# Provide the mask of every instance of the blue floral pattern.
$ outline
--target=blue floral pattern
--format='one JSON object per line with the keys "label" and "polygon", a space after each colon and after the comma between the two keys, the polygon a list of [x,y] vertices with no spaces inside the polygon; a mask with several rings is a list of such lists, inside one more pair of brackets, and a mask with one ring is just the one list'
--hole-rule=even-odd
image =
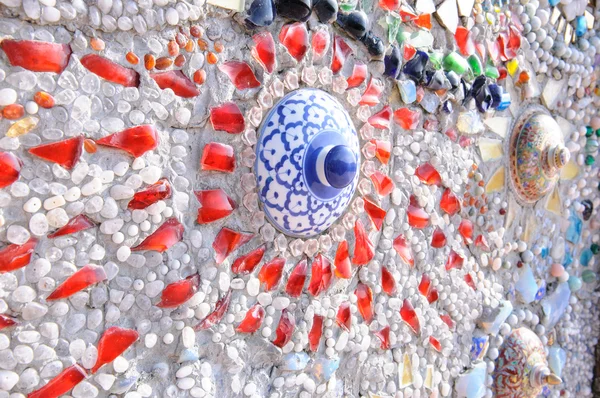
{"label": "blue floral pattern", "polygon": [[335,98],[323,91],[315,89],[300,89],[289,94],[280,101],[269,113],[262,124],[256,150],[257,156],[255,171],[257,179],[259,197],[263,205],[264,212],[275,227],[288,235],[296,237],[311,237],[324,231],[343,213],[354,194],[358,179],[358,173],[351,184],[337,192],[333,197],[324,199],[314,194],[307,186],[303,171],[303,161],[310,142],[322,132],[333,131],[345,138],[348,146],[356,153],[360,153],[358,138],[353,124],[347,112]]}

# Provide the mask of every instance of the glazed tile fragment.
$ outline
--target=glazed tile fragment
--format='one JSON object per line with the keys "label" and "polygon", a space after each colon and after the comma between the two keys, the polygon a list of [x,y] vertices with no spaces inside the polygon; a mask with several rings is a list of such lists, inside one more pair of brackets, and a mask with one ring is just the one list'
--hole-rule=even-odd
{"label": "glazed tile fragment", "polygon": [[333,74],[337,74],[342,68],[348,56],[353,53],[350,47],[342,37],[334,34],[333,47],[333,55],[332,59],[331,68]]}
{"label": "glazed tile fragment", "polygon": [[421,181],[427,185],[441,185],[441,177],[437,170],[429,163],[424,163],[417,167],[415,174]]}
{"label": "glazed tile fragment", "polygon": [[372,77],[369,82],[359,102],[360,105],[374,106],[380,103],[380,98],[382,91],[383,93],[384,86],[381,80]]}
{"label": "glazed tile fragment", "polygon": [[420,334],[420,323],[417,315],[412,305],[408,299],[404,299],[403,304],[400,310],[400,314],[402,319],[411,329],[416,335]]}
{"label": "glazed tile fragment", "polygon": [[390,177],[377,170],[372,175],[371,173],[370,178],[377,192],[381,196],[387,196],[392,192],[395,187],[395,185]]}
{"label": "glazed tile fragment", "polygon": [[392,110],[390,106],[386,104],[382,110],[376,113],[369,117],[368,122],[373,127],[384,130],[389,128],[391,120],[392,114]]}
{"label": "glazed tile fragment", "polygon": [[414,266],[414,257],[411,249],[404,235],[401,234],[396,237],[393,242],[393,247],[400,257],[404,263],[412,267]]}
{"label": "glazed tile fragment", "polygon": [[440,200],[440,209],[451,216],[452,216],[459,212],[461,208],[460,200],[457,197],[449,188],[446,188],[443,193]]}
{"label": "glazed tile fragment", "polygon": [[313,57],[313,61],[318,61],[323,58],[329,47],[330,43],[330,36],[327,30],[322,29],[315,32],[312,37],[311,44]]}
{"label": "glazed tile fragment", "polygon": [[350,89],[352,88],[359,87],[365,81],[368,73],[367,65],[360,63],[355,63],[353,69],[352,75],[347,79],[348,87],[346,88]]}
{"label": "glazed tile fragment", "polygon": [[384,350],[390,349],[390,337],[389,339],[390,331],[390,326],[388,325],[378,331],[374,332],[375,336],[380,340],[380,347],[383,351]]}
{"label": "glazed tile fragment", "polygon": [[17,321],[11,317],[4,314],[0,314],[0,330],[11,327],[12,326],[17,325]]}

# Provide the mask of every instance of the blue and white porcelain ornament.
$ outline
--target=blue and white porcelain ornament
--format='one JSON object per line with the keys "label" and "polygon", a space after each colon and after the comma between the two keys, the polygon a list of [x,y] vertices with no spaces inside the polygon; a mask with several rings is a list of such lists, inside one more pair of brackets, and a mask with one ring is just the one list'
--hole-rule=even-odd
{"label": "blue and white porcelain ornament", "polygon": [[320,234],[328,228],[343,214],[354,194],[359,177],[360,161],[359,141],[352,120],[341,104],[332,96],[322,90],[303,88],[290,93],[277,103],[264,120],[260,129],[256,152],[257,157],[255,170],[259,197],[265,213],[272,224],[284,234],[294,237],[308,238]]}

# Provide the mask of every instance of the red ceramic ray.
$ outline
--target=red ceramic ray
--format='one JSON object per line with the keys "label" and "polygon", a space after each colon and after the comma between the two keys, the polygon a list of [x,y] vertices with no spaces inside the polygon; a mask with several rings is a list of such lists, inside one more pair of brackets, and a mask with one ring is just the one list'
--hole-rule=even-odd
{"label": "red ceramic ray", "polygon": [[436,227],[432,235],[431,243],[431,247],[436,248],[441,248],[445,246],[446,244],[446,237],[444,233],[440,228],[441,227]]}
{"label": "red ceramic ray", "polygon": [[499,44],[500,39],[498,37],[498,40],[486,40],[486,46],[491,59],[495,65],[496,62],[497,63],[500,57],[500,42]]}
{"label": "red ceramic ray", "polygon": [[373,115],[368,118],[368,123],[375,128],[382,129],[389,129],[390,124],[392,115],[392,111],[391,106],[387,105],[382,108],[382,110]]}
{"label": "red ceramic ray", "polygon": [[11,153],[9,152],[0,152],[0,189],[9,186],[13,183],[19,179],[22,164],[21,160]]}
{"label": "red ceramic ray", "polygon": [[395,185],[391,178],[387,175],[378,170],[377,170],[371,174],[370,178],[377,192],[381,196],[387,196],[392,192],[395,187]]}
{"label": "red ceramic ray", "polygon": [[406,23],[412,21],[417,18],[417,17],[416,13],[412,10],[412,8],[405,6],[401,6],[401,7],[398,12],[402,21]]}
{"label": "red ceramic ray", "polygon": [[140,84],[140,78],[139,73],[132,69],[120,65],[106,58],[96,54],[88,54],[81,58],[80,62],[86,69],[104,79],[116,84],[126,87],[138,87]]}
{"label": "red ceramic ray", "polygon": [[394,111],[394,119],[395,123],[399,125],[402,129],[407,130],[411,130],[415,129],[418,125],[421,117],[421,113],[417,110],[412,110],[409,108],[403,107],[405,108],[400,108]]}
{"label": "red ceramic ray", "polygon": [[238,134],[244,131],[245,127],[245,123],[244,118],[237,104],[232,102],[228,102],[216,107],[210,108],[210,120],[214,129],[218,131],[224,131],[231,134]]}
{"label": "red ceramic ray", "polygon": [[366,89],[361,98],[358,104],[363,105],[374,106],[380,103],[379,98],[384,89],[384,86],[382,81],[378,79],[371,77]]}
{"label": "red ceramic ray", "polygon": [[288,281],[285,289],[286,293],[292,297],[298,298],[301,294],[306,280],[308,267],[308,263],[306,259],[301,259],[296,265],[288,277]]}
{"label": "red ceramic ray", "polygon": [[431,281],[430,277],[426,274],[423,274],[420,282],[418,288],[420,294],[426,297],[429,292],[431,285]]}
{"label": "red ceramic ray", "polygon": [[201,169],[207,171],[217,171],[229,173],[233,172],[235,169],[235,159],[233,149],[231,146],[216,142],[212,142],[205,145],[200,163]]}
{"label": "red ceramic ray", "polygon": [[415,175],[419,178],[420,181],[427,185],[441,185],[441,177],[438,171],[429,163],[424,163],[417,167],[415,171]]}
{"label": "red ceramic ray", "polygon": [[410,266],[411,268],[414,267],[414,257],[411,249],[404,235],[401,234],[396,237],[393,242],[393,247],[400,257],[404,263]]}
{"label": "red ceramic ray", "polygon": [[391,326],[387,325],[379,331],[374,332],[375,336],[381,341],[380,347],[382,350],[386,350],[390,348],[390,341],[389,337],[390,333],[390,327]]}
{"label": "red ceramic ray", "polygon": [[193,274],[182,280],[171,283],[162,290],[160,302],[155,305],[160,308],[175,308],[187,302],[198,290],[200,282],[200,276],[197,274]]}
{"label": "red ceramic ray", "polygon": [[78,232],[96,227],[96,223],[85,215],[81,214],[70,219],[66,225],[58,229],[54,232],[48,235],[48,238],[54,238],[62,236],[67,235],[73,234]]}
{"label": "red ceramic ray", "polygon": [[72,51],[69,45],[38,41],[3,39],[0,44],[0,48],[4,51],[9,61],[12,66],[19,66],[34,72],[48,72],[61,73],[68,65]]}
{"label": "red ceramic ray", "polygon": [[268,73],[273,73],[276,66],[276,46],[273,38],[270,32],[266,31],[253,35],[254,46],[252,47],[251,52],[253,56],[263,67]]}
{"label": "red ceramic ray", "polygon": [[445,269],[448,271],[454,268],[461,269],[463,265],[464,259],[465,258],[461,257],[458,253],[451,249],[447,261],[445,265]]}
{"label": "red ceramic ray", "polygon": [[521,45],[521,36],[518,31],[512,24],[509,28],[508,32],[500,32],[497,39],[498,46],[499,50],[499,54],[502,61],[507,61],[512,59],[516,57],[518,51]]}
{"label": "red ceramic ray", "polygon": [[[374,145],[375,145],[376,149],[375,155],[378,160],[384,165],[388,164],[391,154],[391,143],[388,141],[373,139],[369,141]],[[389,117],[388,119],[388,127],[389,125]],[[391,115],[391,108],[390,110],[390,117]]]}
{"label": "red ceramic ray", "polygon": [[38,242],[37,238],[31,237],[27,242],[22,245],[12,244],[9,245],[0,250],[0,274],[16,270],[21,268],[29,264],[31,257]]}
{"label": "red ceramic ray", "polygon": [[68,392],[87,377],[87,371],[77,364],[73,364],[65,369],[42,387],[32,392],[27,395],[28,398],[57,398],[62,396]]}
{"label": "red ceramic ray", "polygon": [[417,49],[408,43],[404,43],[403,46],[403,58],[408,61],[409,60],[413,58],[416,53]]}
{"label": "red ceramic ray", "polygon": [[475,53],[475,44],[470,30],[462,26],[458,26],[458,27],[455,33],[455,40],[460,51],[463,56],[469,56]]}
{"label": "red ceramic ray", "polygon": [[472,242],[473,234],[473,224],[470,220],[466,219],[463,219],[459,225],[458,230],[458,231],[463,238],[467,243],[471,243]]}
{"label": "red ceramic ray", "polygon": [[367,197],[363,197],[364,209],[368,216],[371,221],[377,230],[380,230],[383,224],[384,219],[387,212],[384,210]]}
{"label": "red ceramic ray", "polygon": [[440,315],[441,320],[451,329],[455,328],[454,327],[454,323],[450,316],[446,314],[442,314],[444,315]]}
{"label": "red ceramic ray", "polygon": [[81,156],[83,149],[83,145],[84,139],[82,135],[64,140],[41,145],[33,147],[28,150],[30,154],[34,155],[40,158],[60,165],[70,171],[78,162]]}
{"label": "red ceramic ray", "polygon": [[164,72],[151,73],[150,76],[162,90],[168,89],[168,88],[172,89],[175,95],[184,98],[192,98],[198,96],[200,92],[194,82],[187,77],[181,70],[172,70]]}
{"label": "red ceramic ray", "polygon": [[227,257],[232,252],[252,239],[254,235],[249,233],[242,233],[226,228],[222,228],[215,238],[212,245],[215,252],[215,260],[217,264],[221,264]]}
{"label": "red ceramic ray", "polygon": [[295,320],[293,314],[290,314],[288,310],[284,309],[282,312],[276,331],[276,337],[273,344],[281,348],[283,348],[291,339],[293,332],[295,328]]}
{"label": "red ceramic ray", "polygon": [[400,310],[400,314],[403,321],[411,328],[414,333],[418,335],[420,332],[420,323],[417,315],[412,305],[408,299],[404,299],[402,308]]}
{"label": "red ceramic ray", "polygon": [[218,66],[219,70],[228,75],[228,76],[236,88],[240,90],[255,88],[260,86],[260,82],[256,78],[254,72],[246,62],[238,61],[228,61]]}
{"label": "red ceramic ray", "polygon": [[266,249],[266,245],[262,245],[250,252],[237,258],[233,263],[231,268],[233,273],[238,274],[247,274],[252,273],[263,257]]}
{"label": "red ceramic ray", "polygon": [[373,294],[371,288],[367,285],[361,282],[359,282],[355,290],[355,294],[357,297],[357,307],[359,312],[363,318],[366,323],[369,324],[372,322],[374,316],[373,303]]}
{"label": "red ceramic ray", "polygon": [[419,27],[427,30],[431,30],[432,27],[431,14],[420,14],[420,15],[412,21]]}
{"label": "red ceramic ray", "polygon": [[17,323],[13,318],[3,314],[0,314],[0,330],[16,325]]}
{"label": "red ceramic ray", "polygon": [[459,211],[461,207],[460,202],[456,195],[448,188],[446,188],[443,193],[440,200],[440,209],[442,210],[451,216],[455,214]]}
{"label": "red ceramic ray", "polygon": [[184,231],[184,226],[175,218],[171,218],[167,220],[151,234],[144,239],[139,245],[131,248],[132,251],[137,251],[150,250],[160,252],[164,252],[178,242],[182,240]]}
{"label": "red ceramic ray", "polygon": [[482,250],[488,252],[491,250],[486,239],[483,235],[478,235],[475,240],[474,242],[476,247],[478,247]]}
{"label": "red ceramic ray", "polygon": [[309,293],[315,297],[328,289],[332,281],[331,261],[320,253],[312,260],[311,271],[311,277],[308,288]]}
{"label": "red ceramic ray", "polygon": [[379,7],[387,11],[398,11],[400,7],[401,1],[399,0],[379,0]]}
{"label": "red ceramic ray", "polygon": [[374,256],[374,246],[367,234],[361,221],[358,218],[355,223],[354,230],[355,242],[354,255],[352,259],[352,263],[359,266],[366,265],[371,261]]}
{"label": "red ceramic ray", "polygon": [[352,75],[346,80],[348,85],[347,89],[358,87],[365,81],[368,73],[367,65],[360,63],[355,63],[353,69]]}
{"label": "red ceramic ray", "polygon": [[387,268],[382,266],[381,269],[381,282],[383,291],[390,296],[394,295],[394,294],[396,290],[396,282],[392,274]]}
{"label": "red ceramic ray", "polygon": [[308,32],[304,23],[297,22],[284,25],[281,30],[279,36],[279,40],[284,46],[288,50],[289,54],[299,62],[302,60],[308,49],[309,39]]}
{"label": "red ceramic ray", "polygon": [[428,299],[429,304],[431,304],[438,300],[439,296],[438,290],[434,287],[431,287],[426,297],[427,301]]}
{"label": "red ceramic ray", "polygon": [[352,321],[350,306],[350,302],[342,302],[338,308],[336,319],[336,324],[344,330],[349,332],[351,327]]}
{"label": "red ceramic ray", "polygon": [[153,125],[139,125],[104,137],[96,141],[97,144],[124,150],[136,158],[141,156],[146,152],[157,148],[159,141],[158,133],[157,132]]}
{"label": "red ceramic ray", "polygon": [[91,370],[92,374],[97,372],[102,366],[111,362],[128,349],[133,344],[136,342],[139,336],[138,332],[134,330],[113,326],[106,330],[103,334],[98,343],[98,351],[96,363]]}
{"label": "red ceramic ray", "polygon": [[142,190],[135,193],[133,197],[128,204],[127,208],[131,210],[138,209],[144,209],[157,202],[169,198],[171,195],[171,187],[169,181],[164,178]]}
{"label": "red ceramic ray", "polygon": [[51,293],[46,299],[48,301],[57,300],[69,297],[78,292],[94,284],[96,284],[107,279],[106,272],[102,266],[88,264],[80,269],[70,276]]}
{"label": "red ceramic ray", "polygon": [[441,352],[442,349],[441,344],[435,337],[431,336],[429,336],[429,342],[434,349],[438,352]]}
{"label": "red ceramic ray", "polygon": [[245,317],[235,330],[241,333],[253,333],[257,331],[260,327],[262,323],[265,316],[265,310],[261,305],[257,303],[250,308],[246,313]]}
{"label": "red ceramic ray", "polygon": [[421,229],[425,228],[429,225],[430,221],[430,216],[421,208],[413,205],[409,205],[407,211],[408,222],[410,226],[414,228]]}
{"label": "red ceramic ray", "polygon": [[263,265],[257,276],[260,281],[264,286],[266,291],[270,291],[277,287],[278,284],[281,279],[286,260],[281,257],[277,257],[269,262]]}
{"label": "red ceramic ray", "polygon": [[339,278],[346,279],[350,279],[352,275],[351,263],[349,253],[347,240],[343,240],[343,241],[339,243],[335,256],[334,261],[335,271],[335,275]]}
{"label": "red ceramic ray", "polygon": [[334,34],[333,47],[333,53],[331,67],[333,74],[337,74],[342,68],[348,56],[353,53],[350,47],[342,37]]}
{"label": "red ceramic ray", "polygon": [[198,224],[207,224],[224,218],[230,215],[236,208],[236,204],[221,188],[213,190],[195,191],[194,193],[200,205],[198,210],[197,221]]}
{"label": "red ceramic ray", "polygon": [[314,314],[313,321],[311,329],[308,335],[309,343],[309,348],[312,352],[316,352],[318,349],[323,330],[324,317],[320,315]]}
{"label": "red ceramic ray", "polygon": [[213,311],[205,318],[198,324],[193,329],[197,331],[201,330],[205,330],[219,323],[225,314],[228,310],[230,303],[232,294],[232,290],[229,290],[225,296],[218,300]]}
{"label": "red ceramic ray", "polygon": [[315,32],[312,36],[311,44],[313,57],[313,61],[317,61],[323,58],[329,47],[330,41],[330,36],[327,30],[322,29]]}
{"label": "red ceramic ray", "polygon": [[471,275],[467,273],[464,277],[464,280],[467,284],[470,287],[474,290],[476,290],[476,286],[473,279]]}

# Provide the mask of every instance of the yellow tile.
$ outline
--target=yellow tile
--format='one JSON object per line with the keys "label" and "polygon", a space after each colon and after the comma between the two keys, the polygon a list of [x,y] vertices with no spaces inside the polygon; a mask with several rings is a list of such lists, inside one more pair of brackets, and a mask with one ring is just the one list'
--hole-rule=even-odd
{"label": "yellow tile", "polygon": [[500,166],[494,173],[488,181],[486,185],[486,193],[488,194],[499,191],[503,189],[505,185],[505,166]]}
{"label": "yellow tile", "polygon": [[573,158],[561,169],[560,176],[560,180],[570,180],[578,176],[580,170],[579,167],[574,159]]}
{"label": "yellow tile", "polygon": [[503,142],[500,140],[483,137],[481,137],[478,142],[479,147],[482,159],[485,162],[498,159],[504,156],[503,147]]}

